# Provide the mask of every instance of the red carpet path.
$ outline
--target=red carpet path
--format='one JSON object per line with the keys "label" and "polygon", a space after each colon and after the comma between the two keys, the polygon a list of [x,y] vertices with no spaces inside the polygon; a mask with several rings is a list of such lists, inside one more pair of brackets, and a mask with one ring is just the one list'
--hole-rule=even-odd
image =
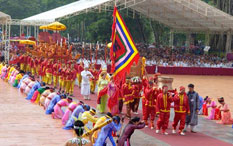
{"label": "red carpet path", "polygon": [[[148,128],[144,128],[142,131],[146,134],[151,136],[173,146],[232,146],[233,144],[227,143],[225,142],[214,138],[201,133],[193,133],[187,132],[186,136],[181,136],[177,134],[163,135],[159,134],[155,134],[155,130],[152,130]],[[91,95],[91,101],[83,101],[93,107],[96,107],[96,103],[97,97],[96,95]],[[80,88],[79,90],[77,86],[74,94],[77,99],[81,99],[82,101],[82,97],[80,93]],[[139,112],[140,114],[136,116],[138,116],[142,117],[142,111],[140,110]],[[169,123],[169,128],[171,128],[171,124],[172,122]],[[171,129],[169,129],[168,132],[171,133]]]}

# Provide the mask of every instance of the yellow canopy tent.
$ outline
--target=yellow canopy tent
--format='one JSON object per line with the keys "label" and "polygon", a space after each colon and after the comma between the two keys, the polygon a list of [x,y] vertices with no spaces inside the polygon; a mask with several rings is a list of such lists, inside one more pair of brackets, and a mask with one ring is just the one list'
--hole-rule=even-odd
{"label": "yellow canopy tent", "polygon": [[49,30],[62,31],[66,30],[66,26],[63,24],[59,22],[55,22],[50,24],[47,26],[48,31]]}

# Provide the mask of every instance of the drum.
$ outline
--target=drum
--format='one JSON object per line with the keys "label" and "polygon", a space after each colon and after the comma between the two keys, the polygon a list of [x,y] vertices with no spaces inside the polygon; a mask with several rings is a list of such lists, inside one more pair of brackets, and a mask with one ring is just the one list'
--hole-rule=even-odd
{"label": "drum", "polygon": [[158,87],[161,88],[165,85],[169,86],[168,87],[168,90],[173,90],[172,86],[173,80],[174,79],[166,76],[159,76],[158,79]]}

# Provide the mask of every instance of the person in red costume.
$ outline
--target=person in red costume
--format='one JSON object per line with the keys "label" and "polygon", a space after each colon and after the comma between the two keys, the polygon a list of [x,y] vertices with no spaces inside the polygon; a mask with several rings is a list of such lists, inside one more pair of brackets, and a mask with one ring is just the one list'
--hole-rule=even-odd
{"label": "person in red costume", "polygon": [[119,113],[121,114],[122,113],[123,105],[124,101],[123,103],[124,99],[124,97],[122,88],[123,88],[122,82],[118,85],[117,85],[120,91],[119,94],[118,101],[118,105]]}
{"label": "person in red costume", "polygon": [[141,79],[137,77],[133,77],[135,78],[132,78],[132,82],[133,86],[132,84],[133,92],[133,96],[134,100],[132,104],[132,108],[131,106],[133,112],[135,113],[133,114],[139,114],[137,113],[138,109],[141,96],[141,92],[143,85],[142,87]]}
{"label": "person in red costume", "polygon": [[142,102],[142,110],[143,116],[146,115],[146,109],[145,102],[146,104],[145,94],[145,90],[149,84],[149,82],[146,76],[143,76],[142,83],[143,87],[143,91]]}
{"label": "person in red costume", "polygon": [[180,93],[175,95],[173,99],[174,103],[174,107],[175,115],[174,120],[172,126],[173,126],[173,130],[172,133],[175,134],[176,132],[176,128],[179,122],[180,122],[179,130],[179,134],[181,135],[185,135],[185,132],[184,134],[183,130],[185,126],[185,124],[186,114],[190,114],[189,103],[188,98],[185,92],[185,87],[181,86],[180,89]]}
{"label": "person in red costume", "polygon": [[94,94],[97,81],[99,76],[99,72],[96,70],[95,65],[96,64],[92,64],[91,67],[91,69],[89,70],[92,74],[93,76],[94,77],[90,79],[91,93]]}
{"label": "person in red costume", "polygon": [[75,81],[77,77],[77,73],[76,69],[75,69],[73,64],[70,66],[72,66],[71,75],[72,76],[71,83],[70,91],[69,92],[72,97],[73,95],[74,89]]}
{"label": "person in red costume", "polygon": [[133,100],[133,96],[132,92],[133,94],[133,89],[131,85],[131,82],[129,78],[128,79],[127,77],[126,82],[127,83],[123,84],[123,89],[124,103],[126,106],[127,111],[126,115],[130,120],[131,116],[131,109]]}
{"label": "person in red costume", "polygon": [[159,114],[159,118],[157,122],[157,126],[156,133],[160,133],[159,132],[162,127],[162,134],[168,135],[168,132],[167,134],[166,130],[168,127],[170,115],[170,110],[171,104],[173,100],[169,93],[168,92],[168,86],[166,85],[165,84],[162,88],[163,92],[158,95],[156,105],[156,114]]}
{"label": "person in red costume", "polygon": [[54,88],[57,88],[58,79],[59,71],[60,66],[58,62],[57,64],[56,61],[53,65],[52,70],[53,74],[52,72],[53,76],[53,84]]}
{"label": "person in red costume", "polygon": [[145,114],[143,116],[146,126],[148,125],[148,119],[150,116],[151,123],[150,121],[151,126],[150,124],[151,129],[154,129],[154,125],[155,113],[156,101],[157,97],[157,93],[158,93],[156,88],[154,87],[153,86],[153,82],[151,81],[149,81],[149,84],[144,91],[145,101]]}
{"label": "person in red costume", "polygon": [[47,82],[46,83],[50,85],[51,85],[52,81],[52,74],[53,72],[52,67],[53,63],[52,65],[52,60],[49,60],[48,63],[45,68],[45,72],[47,80]]}
{"label": "person in red costume", "polygon": [[35,59],[33,58],[31,58],[30,65],[32,75],[35,76],[36,72]]}
{"label": "person in red costume", "polygon": [[78,67],[78,76],[77,74],[78,78],[78,85],[80,89],[81,87],[82,78],[81,73],[84,69],[84,64],[82,61]]}

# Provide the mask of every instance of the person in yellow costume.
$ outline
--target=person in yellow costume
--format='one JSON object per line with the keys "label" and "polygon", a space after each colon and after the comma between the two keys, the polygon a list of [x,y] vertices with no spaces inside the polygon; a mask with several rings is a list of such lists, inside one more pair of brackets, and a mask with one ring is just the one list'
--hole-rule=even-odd
{"label": "person in yellow costume", "polygon": [[81,120],[84,124],[85,125],[84,128],[86,132],[90,131],[90,130],[86,125],[89,121],[93,123],[96,123],[98,119],[99,118],[94,117],[96,114],[96,110],[92,108],[90,111],[86,111],[82,114],[80,118]]}
{"label": "person in yellow costume", "polygon": [[[106,71],[102,71],[100,75],[100,77],[97,84],[98,86],[98,95],[99,93],[99,92],[107,87],[109,82],[107,79],[107,73]],[[108,94],[106,94],[102,96],[101,95],[100,104],[97,105],[97,108],[101,114],[104,113],[106,113],[107,109],[106,107],[108,98]]]}
{"label": "person in yellow costume", "polygon": [[71,83],[72,78],[71,69],[68,67],[66,71],[66,78],[65,80],[66,84],[65,91],[68,95],[70,93]]}
{"label": "person in yellow costume", "polygon": [[1,62],[0,65],[0,74],[1,76],[1,71],[3,66],[5,65],[4,62]]}
{"label": "person in yellow costume", "polygon": [[98,80],[98,76],[99,72],[95,69],[95,64],[93,64],[92,63],[91,68],[89,71],[92,73],[93,77],[93,78],[90,79],[90,89],[92,94],[94,94],[96,87],[97,82]]}
{"label": "person in yellow costume", "polygon": [[47,84],[51,85],[52,81],[52,71],[51,67],[47,67],[49,68],[46,68],[46,72]]}
{"label": "person in yellow costume", "polygon": [[70,88],[69,93],[72,97],[74,90],[74,88],[76,77],[77,72],[76,69],[75,70],[73,63],[71,66],[70,78],[71,76],[71,87]]}
{"label": "person in yellow costume", "polygon": [[1,71],[3,66],[3,62],[1,62],[0,65],[0,74],[1,76]]}
{"label": "person in yellow costume", "polygon": [[81,87],[82,78],[81,73],[84,69],[84,64],[85,63],[81,62],[78,68],[77,79],[78,77],[78,85],[80,89]]}
{"label": "person in yellow costume", "polygon": [[[94,127],[92,128],[97,128],[98,127],[106,121],[112,118],[112,114],[109,112],[104,116],[100,117],[97,121]],[[96,131],[95,131],[92,136],[92,141],[94,144],[95,141],[98,137],[98,133],[99,133],[101,129],[100,129]]]}
{"label": "person in yellow costume", "polygon": [[24,72],[22,71],[20,71],[19,74],[16,75],[15,81],[13,85],[13,87],[17,87],[19,82],[22,78],[24,74]]}

